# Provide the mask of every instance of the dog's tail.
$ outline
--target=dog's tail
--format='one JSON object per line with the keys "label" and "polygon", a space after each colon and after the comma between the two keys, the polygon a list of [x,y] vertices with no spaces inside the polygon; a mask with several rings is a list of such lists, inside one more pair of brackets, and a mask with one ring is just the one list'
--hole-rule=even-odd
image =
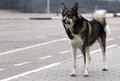
{"label": "dog's tail", "polygon": [[93,14],[93,18],[102,24],[105,22],[105,18],[106,10],[96,10],[96,8]]}
{"label": "dog's tail", "polygon": [[[105,23],[106,23],[105,17],[106,13],[106,10],[95,10],[93,14],[93,18],[103,25]],[[110,29],[108,25],[106,24],[104,28],[105,31],[109,34],[110,33]]]}

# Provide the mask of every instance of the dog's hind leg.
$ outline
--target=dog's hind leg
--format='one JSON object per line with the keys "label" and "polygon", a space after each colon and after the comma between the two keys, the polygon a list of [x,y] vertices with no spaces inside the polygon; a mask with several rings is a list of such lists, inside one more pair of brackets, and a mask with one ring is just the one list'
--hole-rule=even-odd
{"label": "dog's hind leg", "polygon": [[107,69],[106,56],[106,37],[104,37],[104,35],[100,37],[99,36],[98,41],[99,43],[103,53],[103,71],[107,71],[109,69]]}
{"label": "dog's hind leg", "polygon": [[87,51],[86,49],[88,56],[88,63],[90,64],[91,59],[90,52],[90,47],[87,47]]}
{"label": "dog's hind leg", "polygon": [[71,76],[76,76],[76,57],[77,47],[73,45],[72,46],[72,53],[73,51],[72,56],[73,59],[71,60],[73,60],[73,64]]}

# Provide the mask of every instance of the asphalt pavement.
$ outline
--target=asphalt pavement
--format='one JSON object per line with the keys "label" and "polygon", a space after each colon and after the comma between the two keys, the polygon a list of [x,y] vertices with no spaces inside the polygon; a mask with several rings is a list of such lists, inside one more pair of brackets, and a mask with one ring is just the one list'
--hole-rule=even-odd
{"label": "asphalt pavement", "polygon": [[[81,81],[89,81],[87,80],[96,81],[119,81],[120,77],[120,69],[119,71],[120,63],[119,57],[120,41],[120,21],[119,23],[120,19],[119,17],[111,18],[113,17],[107,17],[107,22],[110,27],[112,33],[108,35],[107,40],[107,54],[108,60],[107,58],[108,66],[109,70],[107,72],[103,72],[102,69],[102,54],[100,49],[98,43],[94,44],[91,49],[91,53],[92,59],[90,66],[90,76],[86,78],[82,76],[83,63],[83,59],[81,55],[81,53],[78,49],[77,72],[77,76],[75,77],[70,77],[71,68],[72,64],[71,57],[71,52],[68,38],[67,37],[61,21],[61,17],[57,17],[57,15],[55,14],[49,14],[29,13],[24,13],[12,11],[7,11],[1,10],[0,13],[0,81]],[[29,19],[32,18],[56,18],[54,19],[47,20],[47,19],[43,20]],[[88,18],[91,18],[91,15],[87,14],[82,15]]]}

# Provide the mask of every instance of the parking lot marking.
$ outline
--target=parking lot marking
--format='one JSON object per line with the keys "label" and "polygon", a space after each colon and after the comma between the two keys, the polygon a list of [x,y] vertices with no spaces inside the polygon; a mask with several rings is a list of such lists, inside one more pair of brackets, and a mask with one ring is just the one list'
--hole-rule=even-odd
{"label": "parking lot marking", "polygon": [[6,70],[4,69],[0,69],[0,71]]}
{"label": "parking lot marking", "polygon": [[51,41],[38,44],[36,44],[34,45],[21,48],[12,50],[5,52],[0,53],[0,55],[6,55],[7,54],[16,52],[25,50],[33,48],[42,46],[53,43],[63,41],[67,40],[69,38],[60,38],[62,39],[53,40]]}
{"label": "parking lot marking", "polygon": [[[21,48],[8,51],[0,53],[0,55],[6,55],[7,54],[16,52],[25,50],[37,47],[42,46],[53,43],[63,41],[68,40],[68,38],[61,38],[61,39],[49,41],[50,42],[46,42],[34,45]],[[108,41],[113,40],[113,38],[109,38],[111,39],[108,39]],[[120,36],[117,37],[120,38]]]}
{"label": "parking lot marking", "polygon": [[56,66],[62,63],[55,63],[48,65],[34,70],[33,70],[23,73],[10,77],[0,80],[1,81],[7,81],[12,80],[16,78],[18,78],[29,74],[43,70]]}
{"label": "parking lot marking", "polygon": [[111,38],[107,39],[107,41],[111,41],[115,39],[116,38]]}
{"label": "parking lot marking", "polygon": [[60,54],[63,54],[71,52],[69,51],[71,50],[67,50],[62,52],[58,53]]}
{"label": "parking lot marking", "polygon": [[47,59],[52,57],[54,56],[47,56],[39,58],[39,60],[42,60]]}
{"label": "parking lot marking", "polygon": [[27,61],[29,62],[24,62],[16,64],[13,65],[15,66],[20,66],[30,63],[32,61]]}
{"label": "parking lot marking", "polygon": [[[106,49],[108,49],[118,46],[118,44],[112,44],[114,45],[107,46]],[[91,51],[90,54],[96,53],[101,51],[101,49],[96,49],[98,50]]]}

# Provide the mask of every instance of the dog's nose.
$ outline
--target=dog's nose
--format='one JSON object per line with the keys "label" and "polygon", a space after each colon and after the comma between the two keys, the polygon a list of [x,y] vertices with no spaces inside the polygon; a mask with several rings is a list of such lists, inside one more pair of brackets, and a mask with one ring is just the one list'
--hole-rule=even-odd
{"label": "dog's nose", "polygon": [[62,22],[65,23],[65,20],[63,18]]}

